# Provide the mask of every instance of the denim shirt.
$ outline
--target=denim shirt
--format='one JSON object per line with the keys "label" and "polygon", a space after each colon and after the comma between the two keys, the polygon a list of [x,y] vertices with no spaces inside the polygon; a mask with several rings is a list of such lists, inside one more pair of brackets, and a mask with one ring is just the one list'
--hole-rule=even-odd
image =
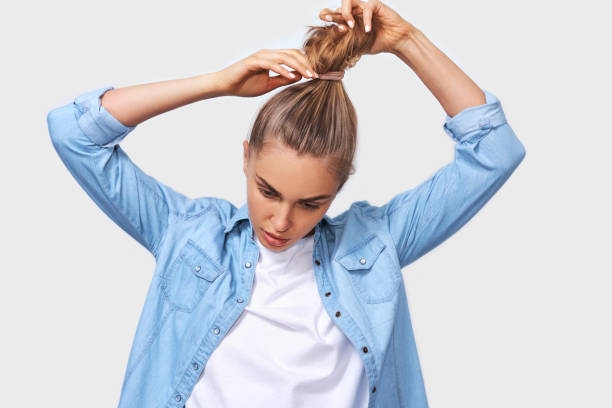
{"label": "denim shirt", "polygon": [[[211,197],[189,198],[144,173],[118,145],[135,127],[125,126],[100,105],[100,97],[111,85],[79,95],[73,102],[51,110],[46,116],[52,144],[68,170],[94,202],[120,227],[153,254],[156,264],[130,352],[120,395],[118,407],[179,408],[184,406],[207,361],[249,302],[259,251],[255,241],[246,203],[238,208],[227,200]],[[525,156],[525,149],[507,122],[500,102],[496,96],[483,89],[487,103],[465,109],[453,117],[447,115],[443,128],[455,143],[454,159],[416,187],[399,193],[381,207],[358,200],[336,217],[324,216],[315,227],[312,263],[319,296],[328,314],[360,354],[368,378],[369,407],[399,407],[422,408],[428,406],[401,270],[441,243],[463,226],[502,186]]]}

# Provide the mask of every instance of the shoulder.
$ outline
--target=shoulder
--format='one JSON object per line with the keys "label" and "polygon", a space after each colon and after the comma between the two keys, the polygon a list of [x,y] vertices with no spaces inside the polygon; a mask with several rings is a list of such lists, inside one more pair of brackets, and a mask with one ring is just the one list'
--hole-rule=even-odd
{"label": "shoulder", "polygon": [[349,251],[364,240],[364,238],[374,235],[385,238],[388,234],[388,226],[387,219],[382,208],[371,204],[368,200],[365,200],[353,202],[350,207],[340,214],[334,217],[329,219],[328,223],[334,231],[334,235],[336,238],[336,246],[335,250],[341,253]]}
{"label": "shoulder", "polygon": [[346,215],[344,215],[346,222],[349,222],[357,220],[361,222],[370,222],[377,223],[384,219],[385,215],[384,208],[382,207],[371,204],[368,200],[360,200],[352,203],[349,208],[345,211]]}

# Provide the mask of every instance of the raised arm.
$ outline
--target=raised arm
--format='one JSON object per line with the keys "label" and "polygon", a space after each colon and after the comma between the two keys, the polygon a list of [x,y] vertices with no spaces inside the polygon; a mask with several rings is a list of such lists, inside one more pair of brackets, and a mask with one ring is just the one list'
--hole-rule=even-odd
{"label": "raised arm", "polygon": [[455,142],[455,159],[437,171],[431,177],[412,189],[399,193],[381,207],[372,206],[367,201],[358,203],[368,213],[385,219],[402,267],[406,266],[441,243],[460,228],[494,195],[510,176],[525,156],[525,149],[508,124],[499,99],[492,93],[482,90],[417,28],[380,1],[342,0],[342,7],[334,12],[326,8],[319,14],[323,20],[338,22],[345,31],[347,25],[368,32],[370,26],[375,39],[369,54],[388,52],[397,56],[411,68],[438,100],[447,113],[443,129]]}
{"label": "raised arm", "polygon": [[101,98],[101,104],[110,114],[127,127],[134,127],[152,117],[191,103],[210,98],[226,95],[226,91],[222,84],[219,71],[187,78],[135,85],[117,89],[111,89],[103,94]]}
{"label": "raised arm", "polygon": [[443,129],[455,142],[455,156],[453,161],[440,169],[430,178],[413,189],[396,196],[383,208],[389,219],[389,227],[397,247],[401,265],[405,266],[429,251],[451,236],[479,211],[507,180],[525,156],[525,148],[516,136],[507,121],[499,99],[489,91],[483,91],[418,29],[411,27],[394,53],[412,69],[435,96],[447,113]]}
{"label": "raised arm", "polygon": [[[119,144],[138,124],[149,118],[190,103],[218,96],[257,96],[279,87],[299,80],[313,70],[300,51],[295,50],[265,50],[259,51],[218,72],[188,78],[131,86],[119,89],[109,86],[81,94],[70,103],[51,110],[47,115],[47,122],[52,143],[61,159],[72,175],[91,198],[115,223],[139,242],[157,258],[164,237],[173,220],[198,211],[212,203],[209,197],[193,200],[175,191],[144,172],[132,161]],[[297,69],[293,73],[284,68],[281,64]],[[269,70],[276,72],[279,76],[269,76]]]}
{"label": "raised arm", "polygon": [[95,203],[120,227],[139,242],[157,258],[160,244],[173,215],[180,215],[195,210],[205,202],[196,202],[164,185],[145,173],[131,161],[119,144],[139,123],[153,116],[188,103],[222,94],[217,74],[207,74],[196,77],[134,86],[118,89],[109,86],[84,93],[75,98],[73,102],[51,110],[47,115],[48,128],[53,145],[61,159],[72,175]]}

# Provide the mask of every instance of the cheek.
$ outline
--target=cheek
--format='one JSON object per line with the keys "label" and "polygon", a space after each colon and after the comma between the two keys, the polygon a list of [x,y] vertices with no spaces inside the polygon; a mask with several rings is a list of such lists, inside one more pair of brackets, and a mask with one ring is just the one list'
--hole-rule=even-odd
{"label": "cheek", "polygon": [[252,217],[255,222],[259,222],[263,218],[265,218],[270,211],[271,211],[269,207],[270,205],[269,201],[255,190],[249,194],[250,210]]}

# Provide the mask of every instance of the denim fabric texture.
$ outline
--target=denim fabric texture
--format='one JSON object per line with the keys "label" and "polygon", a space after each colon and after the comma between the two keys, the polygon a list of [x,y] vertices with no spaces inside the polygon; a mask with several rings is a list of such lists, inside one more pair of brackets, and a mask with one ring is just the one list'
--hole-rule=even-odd
{"label": "denim fabric texture", "polygon": [[[145,173],[132,161],[119,144],[135,127],[126,127],[101,106],[100,95],[114,87],[109,86],[78,95],[71,103],[52,109],[47,115],[48,128],[53,146],[67,169],[100,209],[155,257],[156,265],[141,314],[128,360],[118,406],[122,408],[182,408],[210,356],[249,302],[259,251],[256,245],[246,203],[238,208],[227,200],[211,197],[189,198]],[[369,384],[369,407],[423,408],[428,406],[401,270],[447,239],[473,217],[500,188],[523,160],[526,150],[507,122],[500,101],[490,92],[483,90],[487,103],[465,109],[453,117],[446,115],[443,128],[455,143],[454,159],[416,187],[399,193],[383,206],[375,206],[366,201],[357,201],[336,217],[325,215],[315,227],[313,266],[320,299],[329,315],[362,356]]]}

